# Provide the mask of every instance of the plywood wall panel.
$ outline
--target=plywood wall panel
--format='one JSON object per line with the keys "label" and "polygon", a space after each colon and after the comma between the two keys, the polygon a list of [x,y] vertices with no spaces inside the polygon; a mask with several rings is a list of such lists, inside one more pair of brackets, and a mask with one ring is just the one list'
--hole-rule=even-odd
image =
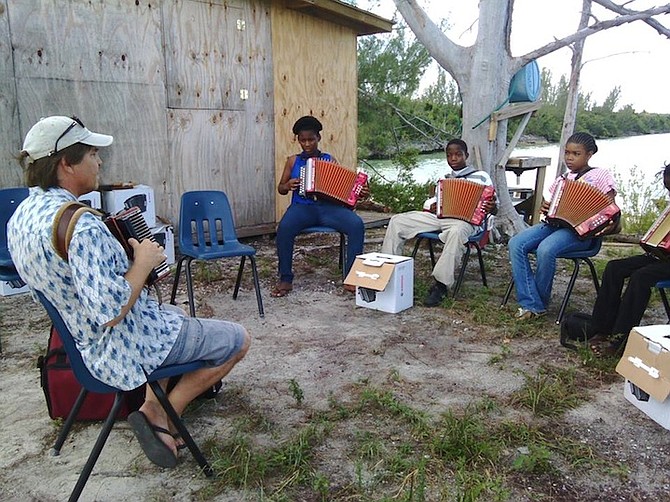
{"label": "plywood wall panel", "polygon": [[83,82],[35,78],[25,78],[18,81],[18,104],[24,125],[22,138],[27,131],[40,117],[58,114],[75,114],[92,130],[114,135],[114,144],[102,150],[103,166],[101,172],[101,182],[107,184],[131,181],[151,185],[155,191],[158,214],[168,217],[174,216],[168,210],[167,197],[170,192],[166,183],[169,170],[167,151],[167,134],[164,115],[165,87],[123,83],[101,82]]}
{"label": "plywood wall panel", "polygon": [[246,99],[242,93],[248,91],[250,36],[253,30],[246,28],[245,9],[224,4],[204,3],[192,0],[176,0],[164,4],[166,58],[168,78],[168,105],[172,108],[244,110]]}
{"label": "plywood wall panel", "polygon": [[[279,180],[287,156],[301,151],[291,132],[291,128],[296,119],[304,115],[314,115],[324,124],[320,148],[334,155],[342,164],[354,167],[356,162],[357,87],[356,64],[356,35],[351,29],[319,20],[292,10],[281,8],[281,2],[272,5],[272,34],[275,112],[275,185]],[[276,207],[276,219],[280,219],[291,198],[278,196]],[[295,61],[300,57],[300,65]]]}
{"label": "plywood wall panel", "polygon": [[164,72],[162,44],[160,2],[138,2],[122,0],[110,1],[67,2],[66,9],[62,0],[8,0],[13,41],[15,71],[17,76],[112,82],[132,82],[152,85],[163,84],[165,79]]}
{"label": "plywood wall panel", "polygon": [[[177,109],[168,111],[168,136],[170,147],[170,156],[174,165],[182,167],[173,173],[172,185],[178,193],[193,190],[223,190],[228,194],[235,217],[236,225],[241,227],[271,222],[274,216],[274,199],[267,195],[272,186],[267,182],[270,178],[266,165],[268,156],[252,149],[256,139],[261,141],[272,135],[271,124],[267,122],[261,127],[248,123],[246,113],[238,111],[185,110]],[[246,142],[246,138],[253,138],[253,142]]]}

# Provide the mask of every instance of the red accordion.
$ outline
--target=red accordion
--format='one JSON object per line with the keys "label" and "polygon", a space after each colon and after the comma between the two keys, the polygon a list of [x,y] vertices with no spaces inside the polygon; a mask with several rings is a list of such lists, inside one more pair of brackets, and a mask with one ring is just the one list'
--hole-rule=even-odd
{"label": "red accordion", "polygon": [[304,197],[311,195],[345,205],[352,208],[356,205],[361,189],[365,186],[368,177],[366,173],[353,171],[332,161],[314,158],[309,158],[300,171],[300,181],[299,194]]}
{"label": "red accordion", "polygon": [[645,234],[640,241],[641,247],[646,251],[662,259],[667,260],[670,256],[670,206],[668,206],[653,224]]}
{"label": "red accordion", "polygon": [[[133,259],[133,250],[128,241],[131,237],[139,241],[146,239],[156,242],[155,238],[149,229],[139,207],[134,206],[104,219],[104,222],[110,230],[113,235],[119,240],[131,260]],[[147,285],[151,285],[169,275],[170,271],[166,261],[164,261],[152,270],[147,279]]]}
{"label": "red accordion", "polygon": [[559,181],[551,199],[547,215],[547,222],[571,228],[576,232],[579,237],[584,239],[592,237],[613,221],[620,217],[620,210],[610,197],[586,182],[574,180],[568,180],[564,178]]}
{"label": "red accordion", "polygon": [[483,208],[485,202],[492,201],[495,197],[495,189],[490,185],[485,185],[464,179],[456,178],[446,178],[438,181],[436,188],[436,216],[439,218],[454,218],[463,220],[477,226],[481,225],[485,218],[487,213]]}

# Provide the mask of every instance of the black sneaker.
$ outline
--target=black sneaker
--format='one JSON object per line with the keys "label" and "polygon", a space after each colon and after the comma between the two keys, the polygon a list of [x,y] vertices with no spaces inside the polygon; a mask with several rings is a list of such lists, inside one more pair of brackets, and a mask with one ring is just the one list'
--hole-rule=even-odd
{"label": "black sneaker", "polygon": [[424,306],[429,307],[433,307],[438,305],[447,297],[448,293],[448,287],[441,283],[436,280],[431,288],[428,295],[424,301]]}

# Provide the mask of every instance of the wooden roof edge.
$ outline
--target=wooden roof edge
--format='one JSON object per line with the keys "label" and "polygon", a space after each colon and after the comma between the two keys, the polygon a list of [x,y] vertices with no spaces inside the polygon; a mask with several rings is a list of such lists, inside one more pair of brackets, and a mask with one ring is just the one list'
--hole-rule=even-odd
{"label": "wooden roof edge", "polygon": [[287,0],[286,4],[288,8],[328,21],[355,29],[358,36],[391,32],[394,22],[346,3],[339,0]]}

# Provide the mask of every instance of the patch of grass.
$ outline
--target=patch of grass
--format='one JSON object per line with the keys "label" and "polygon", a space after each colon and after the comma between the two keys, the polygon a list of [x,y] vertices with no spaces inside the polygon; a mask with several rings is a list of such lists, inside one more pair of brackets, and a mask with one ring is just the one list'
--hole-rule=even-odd
{"label": "patch of grass", "polygon": [[290,379],[289,384],[289,389],[296,402],[298,406],[302,405],[304,398],[304,393],[299,384],[295,379]]}
{"label": "patch of grass", "polygon": [[512,396],[512,404],[519,404],[527,408],[538,416],[557,416],[570,409],[574,408],[587,398],[585,394],[575,383],[575,371],[572,367],[567,369],[547,367],[540,367],[535,375],[524,374],[525,385]]}
{"label": "patch of grass", "polygon": [[209,284],[213,282],[222,280],[224,276],[223,272],[219,263],[215,261],[207,261],[199,260],[194,262],[193,267],[194,265],[193,277],[195,282],[202,282],[206,284]]}
{"label": "patch of grass", "polygon": [[[374,387],[365,381],[351,386],[347,403],[330,398],[328,409],[304,413],[307,420],[294,430],[286,430],[273,445],[265,434],[256,440],[253,430],[243,433],[237,429],[230,439],[222,441],[217,436],[208,442],[207,448],[218,477],[195,494],[199,500],[211,499],[231,488],[241,490],[248,496],[270,501],[314,500],[401,501],[451,500],[466,501],[509,501],[518,473],[528,476],[561,476],[559,465],[573,469],[590,468],[601,474],[624,475],[621,466],[596,457],[591,448],[547,425],[547,432],[522,420],[497,420],[501,405],[495,399],[485,398],[462,410],[448,410],[434,421],[425,413],[406,404],[387,389]],[[337,434],[338,452],[346,451],[347,455],[336,454],[337,463],[346,462],[334,477],[324,466],[333,445],[331,437]],[[552,371],[562,383],[571,380],[557,371]],[[534,487],[537,498],[552,496]],[[391,378],[388,385],[403,385]],[[342,476],[350,473],[348,480]]]}

